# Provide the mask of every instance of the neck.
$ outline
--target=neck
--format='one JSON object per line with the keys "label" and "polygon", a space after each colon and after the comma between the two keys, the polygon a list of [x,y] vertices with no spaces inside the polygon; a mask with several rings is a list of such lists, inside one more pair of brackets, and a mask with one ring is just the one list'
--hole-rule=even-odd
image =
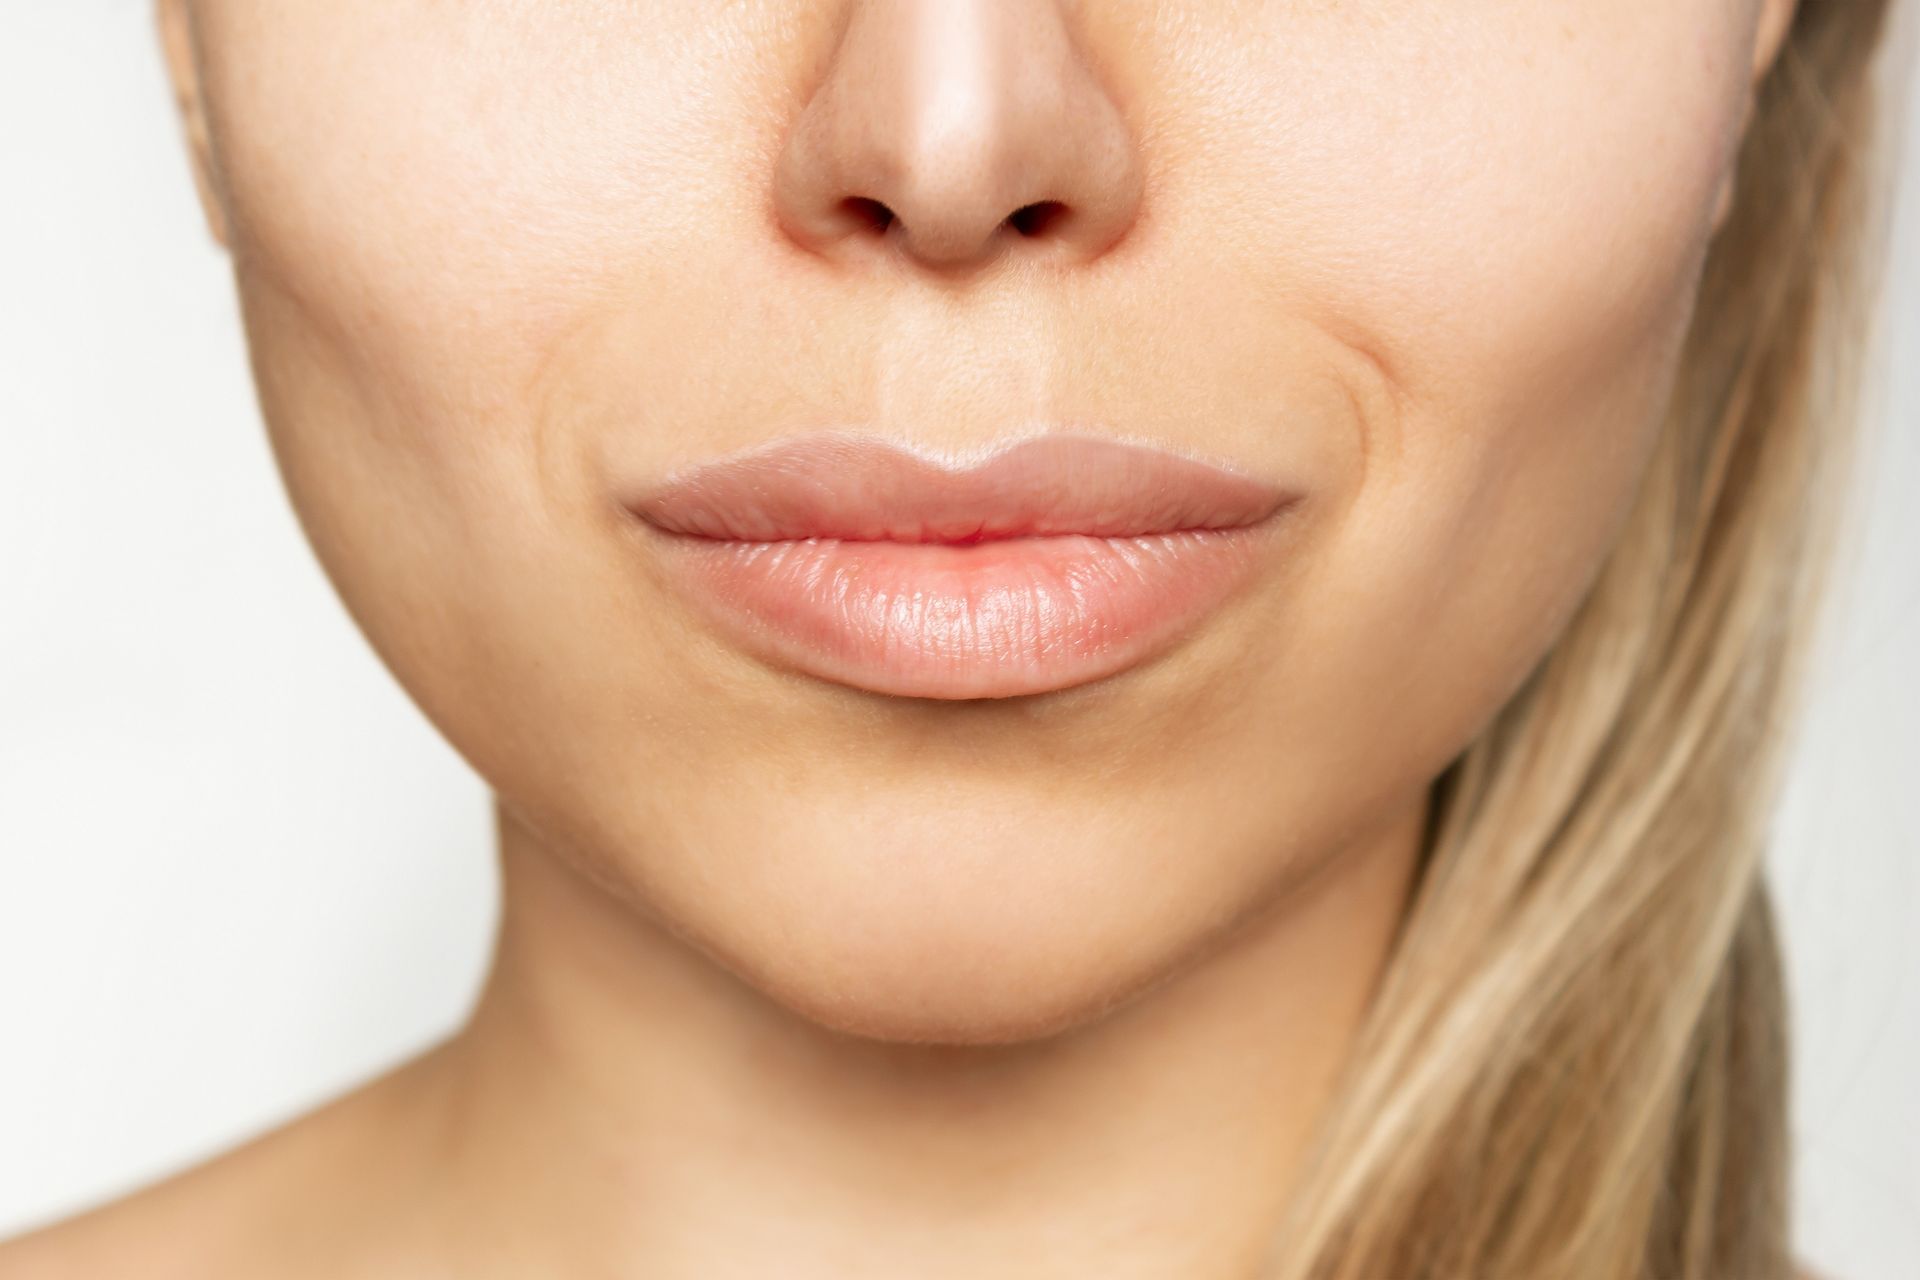
{"label": "neck", "polygon": [[1272,902],[1213,950],[1097,1021],[1038,1041],[980,1046],[886,1043],[828,1030],[775,1003],[552,855],[505,808],[497,806],[504,903],[494,962],[468,1024],[433,1057],[449,1120],[438,1185],[449,1189],[470,1276],[510,1259],[519,1273],[684,1275],[1245,1276],[1261,1257],[1392,941],[1413,873],[1423,812],[1416,808]]}

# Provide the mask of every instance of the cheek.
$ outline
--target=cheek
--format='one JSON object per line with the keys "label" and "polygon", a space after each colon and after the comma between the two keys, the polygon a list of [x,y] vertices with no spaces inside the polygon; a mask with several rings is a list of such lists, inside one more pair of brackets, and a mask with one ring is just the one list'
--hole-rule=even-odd
{"label": "cheek", "polygon": [[[740,96],[763,84],[755,67],[722,68],[725,50],[754,48],[735,11],[717,17],[703,5],[682,6],[606,37],[600,3],[446,5],[414,0],[347,0],[275,6],[210,2],[214,130],[233,191],[237,274],[264,415],[291,499],[331,577],[375,644],[432,710],[457,722],[489,681],[504,674],[510,633],[569,616],[586,632],[598,621],[581,607],[606,591],[560,591],[590,537],[556,527],[554,493],[582,493],[584,457],[539,394],[568,335],[611,311],[671,327],[672,308],[646,306],[647,280],[685,277],[685,253],[729,194],[711,176],[747,168],[737,124],[751,108],[715,102],[716,86]],[[640,381],[632,355],[605,374],[603,381]]]}
{"label": "cheek", "polygon": [[[257,331],[266,359],[327,375],[353,396],[388,481],[459,493],[502,482],[536,442],[525,408],[549,353],[592,311],[636,306],[626,283],[671,270],[727,193],[701,177],[744,165],[728,127],[746,108],[714,103],[716,84],[741,95],[755,84],[753,71],[723,72],[719,59],[741,33],[693,5],[605,37],[595,3],[443,5],[411,0],[345,0],[272,9],[218,4],[215,129],[232,178],[241,283],[271,320]],[[304,432],[283,441],[296,452],[311,445]]]}
{"label": "cheek", "polygon": [[1412,733],[1428,763],[1449,758],[1526,674],[1577,604],[1624,517],[1660,425],[1741,103],[1743,7],[1714,0],[1642,0],[1603,5],[1542,0],[1524,5],[1389,5],[1419,14],[1360,30],[1331,7],[1293,42],[1231,52],[1238,91],[1218,97],[1216,171],[1246,173],[1233,230],[1270,269],[1275,293],[1362,352],[1379,393],[1354,445],[1360,472],[1297,596],[1274,616],[1287,709],[1304,723],[1350,724],[1353,743]]}
{"label": "cheek", "polygon": [[[1703,250],[1711,201],[1728,156],[1740,101],[1742,6],[1722,0],[1538,0],[1522,5],[1403,3],[1392,21],[1338,18],[1345,5],[1286,25],[1285,40],[1224,45],[1207,56],[1226,68],[1191,134],[1206,139],[1188,165],[1225,192],[1227,226],[1306,308],[1378,357],[1409,401],[1500,429],[1527,406],[1613,376],[1689,290]],[[1406,442],[1388,436],[1368,443],[1391,450]]]}

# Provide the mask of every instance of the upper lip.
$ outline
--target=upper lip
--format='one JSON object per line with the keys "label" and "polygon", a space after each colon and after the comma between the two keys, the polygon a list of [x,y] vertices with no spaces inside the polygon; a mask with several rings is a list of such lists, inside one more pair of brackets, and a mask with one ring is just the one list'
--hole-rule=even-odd
{"label": "upper lip", "polygon": [[750,452],[677,471],[624,501],[632,513],[665,532],[705,538],[757,542],[815,538],[960,544],[1020,537],[1078,534],[1110,538],[1243,527],[1264,521],[1298,495],[1235,468],[1109,437],[1056,433],[1026,438],[969,467],[954,468],[877,437],[827,431],[782,440]]}

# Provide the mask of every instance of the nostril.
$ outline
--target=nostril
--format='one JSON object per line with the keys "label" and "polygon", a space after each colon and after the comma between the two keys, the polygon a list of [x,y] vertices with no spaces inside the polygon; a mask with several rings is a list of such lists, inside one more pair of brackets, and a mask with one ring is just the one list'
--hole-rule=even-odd
{"label": "nostril", "polygon": [[1046,200],[1026,205],[1010,214],[1008,221],[1021,235],[1030,236],[1041,234],[1043,230],[1065,215],[1067,208],[1059,201]]}
{"label": "nostril", "polygon": [[889,208],[879,201],[864,197],[847,197],[840,202],[841,209],[860,223],[877,232],[884,232],[892,221],[894,216]]}
{"label": "nostril", "polygon": [[[1021,236],[1029,238],[1041,235],[1061,221],[1071,216],[1071,210],[1063,203],[1053,199],[1022,205],[1004,220]],[[850,196],[839,199],[837,207],[842,215],[856,226],[877,234],[885,234],[896,219],[894,212],[882,201],[868,197]]]}

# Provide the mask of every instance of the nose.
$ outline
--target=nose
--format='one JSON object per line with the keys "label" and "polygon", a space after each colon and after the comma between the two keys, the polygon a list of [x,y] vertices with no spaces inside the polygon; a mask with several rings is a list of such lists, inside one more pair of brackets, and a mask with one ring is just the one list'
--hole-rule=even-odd
{"label": "nose", "polygon": [[1085,259],[1109,250],[1136,220],[1143,187],[1140,159],[1125,117],[1085,59],[1057,0],[850,0],[826,74],[796,120],[779,154],[773,179],[775,213],[789,237],[828,258],[888,248],[941,273],[975,269],[1011,250]]}

